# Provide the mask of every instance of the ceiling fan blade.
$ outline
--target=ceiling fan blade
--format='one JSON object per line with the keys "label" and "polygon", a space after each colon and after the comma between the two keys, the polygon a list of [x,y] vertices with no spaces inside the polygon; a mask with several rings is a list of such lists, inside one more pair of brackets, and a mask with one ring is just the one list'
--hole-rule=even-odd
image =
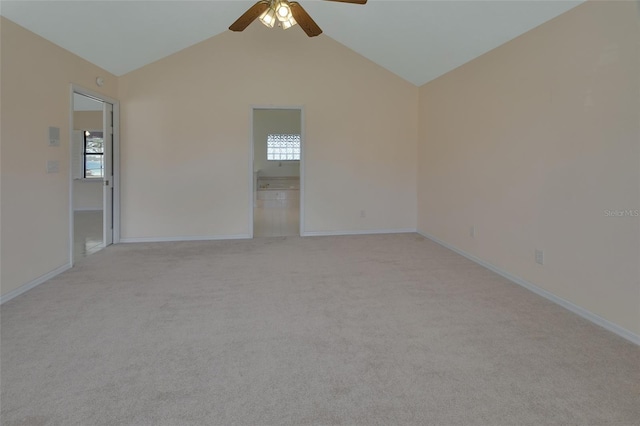
{"label": "ceiling fan blade", "polygon": [[270,2],[266,0],[261,0],[252,6],[228,28],[233,31],[242,31],[257,18],[266,10],[268,9]]}
{"label": "ceiling fan blade", "polygon": [[291,12],[295,20],[309,37],[314,37],[320,35],[322,32],[322,30],[315,22],[300,4],[294,1],[290,1],[290,6]]}
{"label": "ceiling fan blade", "polygon": [[327,1],[340,2],[356,4],[366,4],[367,2],[367,0],[324,0]]}

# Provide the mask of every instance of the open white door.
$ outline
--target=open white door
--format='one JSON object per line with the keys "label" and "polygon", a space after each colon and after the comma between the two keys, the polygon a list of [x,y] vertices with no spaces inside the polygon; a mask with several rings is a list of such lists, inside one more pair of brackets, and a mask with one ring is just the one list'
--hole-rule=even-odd
{"label": "open white door", "polygon": [[113,205],[114,195],[113,172],[114,168],[113,155],[113,105],[104,101],[103,115],[104,131],[103,130],[104,144],[104,153],[103,157],[104,165],[103,202],[103,244],[106,246],[113,244]]}

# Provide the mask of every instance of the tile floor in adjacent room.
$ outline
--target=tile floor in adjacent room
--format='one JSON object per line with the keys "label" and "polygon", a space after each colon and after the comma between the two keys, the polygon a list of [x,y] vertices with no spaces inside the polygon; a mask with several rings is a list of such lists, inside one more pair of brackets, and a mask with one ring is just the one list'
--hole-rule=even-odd
{"label": "tile floor in adjacent room", "polygon": [[298,236],[300,228],[300,216],[299,199],[272,199],[268,200],[257,200],[254,209],[254,237]]}
{"label": "tile floor in adjacent room", "polygon": [[103,248],[103,213],[100,209],[96,211],[74,211],[74,260],[85,257],[98,251]]}

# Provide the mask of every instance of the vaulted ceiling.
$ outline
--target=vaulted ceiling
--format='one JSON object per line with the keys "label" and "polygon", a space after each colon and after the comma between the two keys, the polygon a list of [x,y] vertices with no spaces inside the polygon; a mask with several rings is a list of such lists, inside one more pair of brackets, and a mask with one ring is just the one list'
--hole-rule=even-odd
{"label": "vaulted ceiling", "polygon": [[[320,37],[330,37],[416,85],[421,85],[463,64],[580,4],[584,0],[443,0],[439,1],[369,0],[366,6],[315,0],[298,0],[325,32]],[[1,0],[0,14],[39,35],[118,76],[136,69],[225,31],[255,1],[148,1],[121,1],[113,0],[57,1]],[[303,31],[297,26],[286,31]],[[261,25],[258,21],[250,25]],[[272,31],[283,31],[275,27]]]}

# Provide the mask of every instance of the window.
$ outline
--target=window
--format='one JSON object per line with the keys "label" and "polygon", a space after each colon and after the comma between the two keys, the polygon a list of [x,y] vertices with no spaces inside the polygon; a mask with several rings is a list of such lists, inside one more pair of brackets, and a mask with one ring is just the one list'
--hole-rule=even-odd
{"label": "window", "polygon": [[94,131],[84,131],[84,138],[83,161],[84,178],[104,178],[104,141],[102,132]]}
{"label": "window", "polygon": [[299,134],[269,134],[267,138],[267,160],[272,161],[289,161],[300,160],[300,156],[301,150],[300,146],[301,140]]}

